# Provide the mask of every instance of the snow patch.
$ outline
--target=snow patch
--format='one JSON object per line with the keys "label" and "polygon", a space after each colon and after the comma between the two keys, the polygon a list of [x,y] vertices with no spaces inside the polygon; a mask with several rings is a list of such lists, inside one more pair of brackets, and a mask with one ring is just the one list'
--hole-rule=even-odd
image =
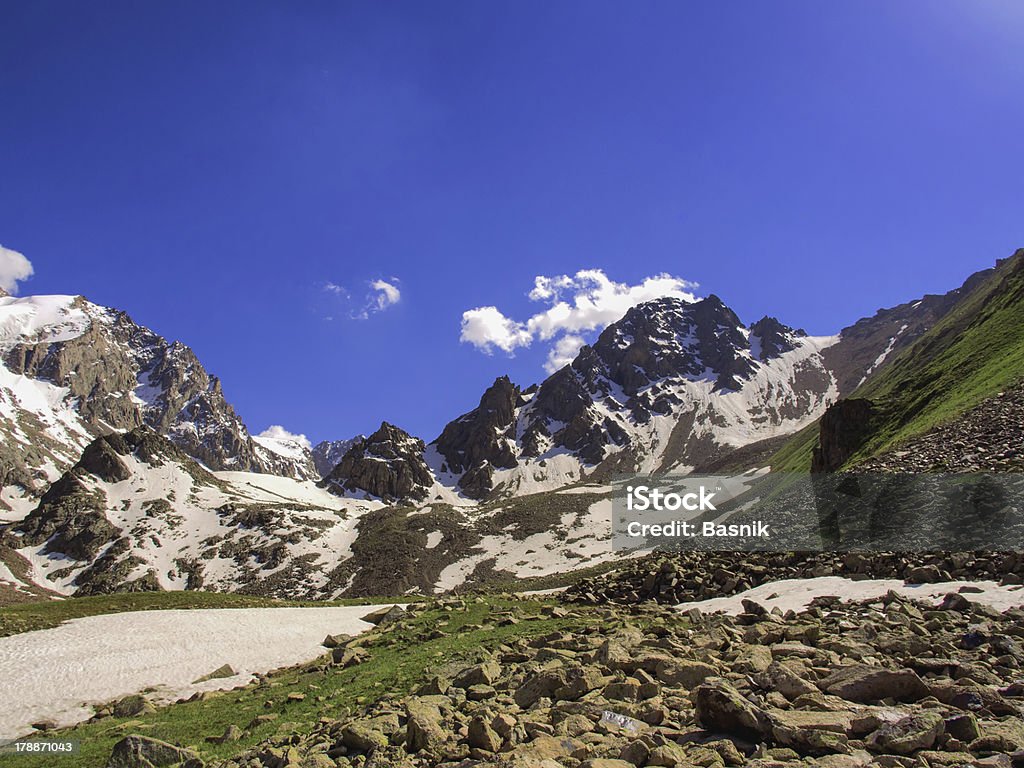
{"label": "snow patch", "polygon": [[[86,720],[92,715],[90,704],[100,704],[150,688],[157,688],[156,701],[170,701],[203,690],[231,688],[249,682],[254,674],[311,660],[323,652],[320,642],[328,634],[360,634],[372,626],[359,618],[386,605],[319,608],[288,608],[143,611],[75,619],[58,627],[0,638],[0,699],[6,703],[0,710],[0,739],[16,738],[31,733],[30,723],[51,718],[64,727]],[[239,675],[198,685],[191,682],[228,663]]]}
{"label": "snow patch", "polygon": [[964,594],[968,600],[989,605],[1001,611],[1024,604],[1024,588],[1017,586],[1003,586],[991,581],[955,581],[918,585],[908,585],[899,579],[854,580],[833,576],[803,579],[788,579],[766,583],[732,596],[683,603],[676,607],[684,611],[696,608],[706,613],[718,612],[735,615],[743,611],[742,600],[747,599],[757,602],[770,611],[777,607],[784,612],[789,610],[802,611],[816,597],[835,596],[847,601],[859,601],[883,596],[891,590],[903,596],[938,603],[947,594],[966,586],[978,588],[981,592]]}

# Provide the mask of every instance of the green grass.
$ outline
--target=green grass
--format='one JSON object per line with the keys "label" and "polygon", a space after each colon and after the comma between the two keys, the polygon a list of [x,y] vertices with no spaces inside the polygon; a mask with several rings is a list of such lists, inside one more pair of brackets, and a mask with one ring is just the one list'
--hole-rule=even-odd
{"label": "green grass", "polygon": [[[1024,378],[1024,250],[1003,263],[992,276],[966,296],[930,330],[897,357],[878,375],[848,396],[870,400],[877,406],[872,435],[849,461],[847,467],[899,447],[904,442],[958,417],[983,401]],[[773,470],[810,471],[811,448],[816,444],[818,427],[816,423],[795,435],[771,460]]]}
{"label": "green grass", "polygon": [[[68,620],[90,616],[135,611],[156,610],[222,608],[296,607],[371,604],[378,598],[349,599],[330,602],[288,601],[234,594],[190,591],[125,593],[24,603],[0,607],[0,637],[36,630],[55,627]],[[409,597],[397,599],[388,598],[387,602],[411,602]]]}
{"label": "green grass", "polygon": [[[133,719],[106,718],[59,732],[59,737],[81,741],[81,753],[60,758],[59,767],[102,767],[116,741],[134,732],[196,748],[205,760],[226,759],[277,734],[307,733],[321,717],[340,719],[357,714],[368,704],[386,696],[407,696],[439,669],[474,663],[485,652],[517,639],[528,639],[556,631],[579,632],[589,627],[607,626],[607,617],[586,608],[585,618],[556,618],[541,614],[542,607],[556,603],[546,600],[521,600],[499,597],[470,597],[465,610],[449,611],[431,607],[388,630],[371,635],[367,641],[368,660],[349,669],[324,671],[311,664],[275,673],[267,683],[212,695],[205,700],[174,704]],[[206,736],[219,736],[232,723],[243,729],[258,715],[277,714],[278,720],[257,727],[237,742],[221,745],[206,743]],[[527,615],[519,624],[498,626],[488,618],[515,605],[521,606]],[[56,763],[53,757],[17,757],[9,759],[20,768],[48,768]],[[444,626],[447,635],[436,639],[427,639],[438,626]],[[287,702],[288,693],[305,693],[303,702]]]}
{"label": "green grass", "polygon": [[879,414],[873,436],[851,460],[851,464],[894,448],[903,442],[951,420],[1024,377],[1024,253],[1003,264],[988,281],[958,303],[954,309],[878,377],[857,390],[852,396],[866,398],[878,404]]}
{"label": "green grass", "polygon": [[793,472],[806,473],[810,471],[813,448],[817,445],[819,432],[819,423],[816,421],[794,434],[768,462],[773,472]]}

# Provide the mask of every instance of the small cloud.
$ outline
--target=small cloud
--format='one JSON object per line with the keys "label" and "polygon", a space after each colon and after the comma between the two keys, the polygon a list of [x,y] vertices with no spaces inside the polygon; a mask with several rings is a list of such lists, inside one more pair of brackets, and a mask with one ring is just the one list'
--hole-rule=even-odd
{"label": "small cloud", "polygon": [[[333,282],[327,282],[322,287],[323,291],[331,296],[344,306],[344,312],[350,319],[367,320],[371,315],[385,310],[401,301],[401,291],[398,286],[399,280],[393,277],[388,280],[378,279],[369,282],[361,300],[354,299],[352,290]],[[323,319],[330,320],[334,319],[335,314],[329,314]]]}
{"label": "small cloud", "polygon": [[551,374],[570,364],[585,344],[584,338],[577,335],[567,334],[558,339],[550,349],[544,367],[547,372]]}
{"label": "small cloud", "polygon": [[667,274],[653,275],[633,285],[612,281],[601,269],[585,269],[571,275],[537,276],[528,297],[533,301],[548,304],[547,308],[522,321],[516,321],[494,306],[480,307],[465,311],[462,318],[460,341],[471,344],[484,353],[491,354],[495,347],[511,355],[516,348],[529,347],[536,340],[551,342],[545,366],[546,371],[552,372],[571,362],[586,341],[582,334],[603,328],[622,317],[632,306],[663,297],[675,297],[688,302],[697,301],[693,291],[698,284]]}
{"label": "small cloud", "polygon": [[11,294],[17,293],[19,283],[29,278],[34,272],[33,264],[23,255],[19,252],[0,246],[0,288]]}
{"label": "small cloud", "polygon": [[348,291],[343,287],[332,282],[327,282],[323,287],[324,290],[329,293],[340,296],[349,296]]}
{"label": "small cloud", "polygon": [[533,337],[523,324],[514,322],[505,316],[493,305],[469,310],[463,313],[461,328],[460,341],[470,343],[487,354],[491,354],[492,348],[496,347],[510,354],[518,347],[530,346]]}
{"label": "small cloud", "polygon": [[312,444],[304,434],[298,434],[292,433],[279,425],[272,425],[255,437],[282,442],[295,443],[308,450],[312,448]]}
{"label": "small cloud", "polygon": [[373,290],[377,292],[373,302],[376,307],[376,311],[381,311],[399,302],[401,298],[401,293],[399,289],[395,284],[382,280],[374,280],[370,285]]}

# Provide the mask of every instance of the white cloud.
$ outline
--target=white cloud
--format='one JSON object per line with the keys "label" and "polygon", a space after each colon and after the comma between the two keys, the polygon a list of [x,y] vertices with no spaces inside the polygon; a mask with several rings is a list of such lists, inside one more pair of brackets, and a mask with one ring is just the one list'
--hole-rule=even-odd
{"label": "white cloud", "polygon": [[[400,302],[401,296],[397,278],[392,277],[388,280],[378,279],[368,282],[366,290],[361,301],[354,300],[352,291],[345,287],[333,282],[326,282],[322,287],[324,292],[331,295],[338,303],[342,304],[350,319],[366,320],[373,314],[380,312]],[[325,315],[324,319],[329,320],[333,319],[334,314]]]}
{"label": "white cloud", "polygon": [[278,441],[295,443],[307,449],[312,449],[312,444],[304,434],[294,434],[279,425],[272,425],[265,430],[257,435],[256,437]]}
{"label": "white cloud", "polygon": [[517,323],[506,317],[495,306],[485,306],[463,312],[460,341],[470,343],[489,355],[495,346],[508,353],[521,346],[529,346],[532,341],[532,335],[523,324]]}
{"label": "white cloud", "polygon": [[555,372],[571,363],[585,343],[585,339],[579,335],[567,334],[557,340],[550,349],[544,367],[549,374]]}
{"label": "white cloud", "polygon": [[696,301],[693,291],[697,284],[666,274],[651,276],[634,285],[612,281],[601,269],[579,270],[575,275],[536,276],[533,288],[528,295],[531,300],[548,304],[547,308],[522,322],[511,319],[494,306],[476,308],[463,313],[460,340],[471,344],[488,354],[496,347],[510,354],[517,348],[530,346],[535,340],[552,342],[545,367],[550,373],[571,361],[585,341],[581,334],[603,328],[622,317],[631,306],[662,297],[675,297],[688,302]]}
{"label": "white cloud", "polygon": [[395,284],[382,280],[374,280],[370,285],[373,290],[377,292],[375,297],[373,297],[373,303],[376,308],[376,311],[380,311],[399,302],[401,298],[401,293],[399,289]]}
{"label": "white cloud", "polygon": [[24,255],[16,251],[0,246],[0,289],[12,294],[17,292],[19,282],[24,281],[32,275],[34,271],[32,264]]}

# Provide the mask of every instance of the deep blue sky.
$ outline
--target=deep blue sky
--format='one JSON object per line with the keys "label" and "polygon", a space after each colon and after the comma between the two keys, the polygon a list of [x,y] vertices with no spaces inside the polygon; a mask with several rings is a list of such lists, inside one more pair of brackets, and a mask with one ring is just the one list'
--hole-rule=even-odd
{"label": "deep blue sky", "polygon": [[[599,267],[613,280],[634,283],[661,271],[701,283],[700,293],[717,292],[749,323],[767,312],[816,333],[830,333],[882,306],[950,288],[1024,243],[1024,7],[1018,2],[593,2],[92,2],[1,1],[0,9],[0,244],[28,255],[37,271],[21,293],[82,293],[194,348],[255,432],[274,422],[317,439],[369,431],[386,418],[430,440],[448,419],[472,406],[493,377],[507,372],[524,386],[543,377],[544,345],[488,357],[458,339],[462,311],[489,304],[520,320],[537,309],[526,297],[535,277]],[[361,295],[369,280],[399,279],[402,302],[364,320],[347,319],[323,285],[329,281]]]}

